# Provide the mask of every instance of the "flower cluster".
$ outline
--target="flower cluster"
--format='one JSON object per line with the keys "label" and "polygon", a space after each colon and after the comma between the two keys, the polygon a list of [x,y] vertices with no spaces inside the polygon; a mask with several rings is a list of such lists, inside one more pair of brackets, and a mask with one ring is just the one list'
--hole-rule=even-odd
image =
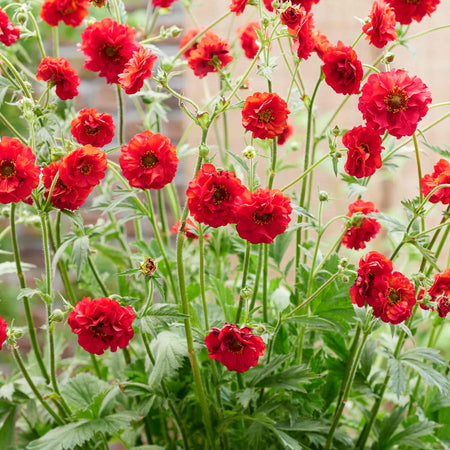
{"label": "flower cluster", "polygon": [[11,45],[15,42],[20,38],[20,30],[14,26],[9,19],[8,15],[7,15],[0,6],[0,42],[9,47]]}
{"label": "flower cluster", "polygon": [[[431,174],[427,174],[420,180],[421,184],[421,191],[424,196],[428,196],[437,186],[445,184],[450,184],[450,164],[447,160],[441,159],[434,165],[434,172]],[[430,196],[429,201],[432,203],[450,204],[450,187],[444,187],[439,189],[438,189]]]}
{"label": "flower cluster", "polygon": [[435,275],[433,284],[428,291],[431,301],[436,303],[436,308],[439,316],[443,318],[447,316],[450,311],[450,269],[446,269],[443,273],[439,273]]}
{"label": "flower cluster", "polygon": [[90,5],[90,0],[44,0],[41,9],[40,15],[43,21],[55,28],[61,20],[65,24],[73,27],[77,27],[81,24],[83,20],[88,14],[88,8]]}

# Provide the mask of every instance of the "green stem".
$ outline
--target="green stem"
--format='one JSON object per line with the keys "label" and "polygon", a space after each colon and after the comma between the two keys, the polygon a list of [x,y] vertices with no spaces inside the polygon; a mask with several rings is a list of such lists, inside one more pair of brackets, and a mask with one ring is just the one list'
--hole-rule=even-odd
{"label": "green stem", "polygon": [[0,113],[0,119],[9,130],[24,144],[26,145],[27,143],[27,141],[16,129],[7,119],[4,115]]}
{"label": "green stem", "polygon": [[162,236],[165,244],[167,247],[169,244],[169,231],[167,222],[167,218],[165,206],[164,202],[163,191],[164,190],[161,189],[157,190],[157,194],[158,208],[160,216]]}
{"label": "green stem", "polygon": [[96,357],[94,354],[90,354],[91,359],[92,363],[93,366],[97,376],[99,379],[103,379],[99,365]]}
{"label": "green stem", "polygon": [[[417,133],[413,133],[413,136],[412,136],[414,144],[416,160],[418,176],[419,198],[421,204],[423,201],[423,195],[421,190],[421,186],[422,172],[420,159],[419,150],[416,134]],[[422,232],[425,228],[425,223],[423,215],[421,218],[421,230]]]}
{"label": "green stem", "polygon": [[246,286],[247,279],[250,259],[251,243],[247,241],[246,246],[244,259],[243,266],[243,272],[241,286],[239,302],[235,321],[237,325],[239,323],[243,307],[244,307],[244,303],[248,297],[243,295],[243,290]]}
{"label": "green stem", "polygon": [[204,245],[204,241],[203,228],[201,223],[198,223],[199,237],[199,254],[200,262],[199,260],[200,280],[201,296],[204,316],[205,328],[207,332],[210,329],[208,317],[208,312],[206,299],[205,276],[205,264]]}
{"label": "green stem", "polygon": [[108,291],[105,285],[101,279],[99,274],[92,260],[91,256],[88,256],[87,261],[88,259],[88,264],[99,286],[102,293],[105,297],[108,297]]}
{"label": "green stem", "polygon": [[54,56],[55,58],[59,57],[59,36],[58,27],[52,27],[53,46],[54,52]]}
{"label": "green stem", "polygon": [[319,165],[331,156],[330,154],[327,154],[311,166],[297,178],[292,182],[281,189],[282,193],[288,189],[304,178],[306,176]]}
{"label": "green stem", "polygon": [[123,95],[121,86],[118,84],[116,85],[117,89],[117,93],[119,110],[119,142],[120,146],[123,146],[124,142],[124,112]]}
{"label": "green stem", "polygon": [[43,44],[38,25],[34,16],[31,11],[28,11],[28,16],[32,23],[35,31],[36,37],[41,54],[42,58],[45,58],[46,56],[45,50]]}
{"label": "green stem", "polygon": [[263,320],[266,324],[268,321],[268,256],[269,244],[260,244],[264,245],[263,256],[263,287],[262,298],[263,316]]}
{"label": "green stem", "polygon": [[259,249],[257,266],[254,287],[250,304],[250,312],[254,308],[259,288],[259,283],[262,266],[263,260],[263,248],[264,244],[259,244]]}
{"label": "green stem", "polygon": [[11,63],[7,57],[1,54],[0,55],[0,59],[2,59],[11,71],[16,79],[19,83],[25,96],[32,100],[32,96],[30,92],[12,63]]}

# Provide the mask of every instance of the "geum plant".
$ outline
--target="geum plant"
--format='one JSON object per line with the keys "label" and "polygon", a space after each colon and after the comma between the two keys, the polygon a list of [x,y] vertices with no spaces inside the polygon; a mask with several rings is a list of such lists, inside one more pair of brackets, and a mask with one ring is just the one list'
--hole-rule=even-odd
{"label": "geum plant", "polygon": [[[375,0],[353,45],[331,42],[316,27],[313,12],[320,0],[281,2],[233,0],[225,14],[203,25],[196,6],[185,0],[182,5],[198,26],[184,31],[177,55],[166,54],[160,44],[182,31],[175,26],[154,31],[158,15],[170,13],[173,0],[152,0],[144,14],[127,15],[127,5],[119,0],[4,1],[0,14],[2,123],[6,134],[0,140],[0,199],[2,214],[0,275],[16,273],[20,289],[13,294],[25,314],[15,321],[2,312],[0,342],[8,355],[0,389],[0,448],[53,449],[104,449],[113,443],[134,449],[371,449],[449,448],[448,345],[440,352],[449,335],[445,319],[450,309],[449,231],[450,149],[429,144],[425,133],[449,117],[449,112],[430,124],[425,118],[430,108],[448,108],[450,102],[434,102],[424,81],[395,64],[394,50],[417,38],[432,39],[449,25],[419,30],[417,23],[428,15],[439,15],[439,0]],[[405,147],[412,141],[418,188],[402,202],[404,214],[393,217],[368,200],[366,189],[372,179],[396,166]],[[117,119],[90,103],[78,113],[70,100],[77,96],[80,79],[74,66],[58,51],[61,32],[77,40],[85,71],[94,72],[117,89]],[[22,260],[17,225],[40,228],[43,252],[42,277],[31,282],[23,273],[32,266]],[[198,78],[216,79],[219,89],[198,102],[173,88],[173,79],[191,71]],[[167,115],[166,99],[176,97],[188,123],[177,145],[160,132]],[[317,174],[327,169],[352,199],[332,200],[324,190],[316,196]],[[356,97],[361,121],[348,131],[339,126],[348,99]],[[125,143],[125,104],[140,113],[142,130]],[[316,108],[317,97],[341,94],[342,102],[331,115]],[[187,186],[177,189],[174,183],[181,159],[195,168]],[[354,49],[359,45],[380,48],[378,59],[363,65]],[[305,62],[319,66],[312,90],[301,76]],[[433,173],[422,173],[421,152],[437,153]],[[379,250],[368,251],[365,245],[383,230],[389,237],[375,241]],[[234,126],[231,141],[231,118],[240,111],[243,125]],[[265,78],[268,87],[257,93],[251,84]],[[244,16],[250,22],[237,28],[233,17]],[[325,221],[332,203],[341,213]],[[191,130],[201,130],[201,141],[192,143]],[[217,34],[225,24],[231,44]],[[47,317],[44,326],[35,326],[40,313]]]}

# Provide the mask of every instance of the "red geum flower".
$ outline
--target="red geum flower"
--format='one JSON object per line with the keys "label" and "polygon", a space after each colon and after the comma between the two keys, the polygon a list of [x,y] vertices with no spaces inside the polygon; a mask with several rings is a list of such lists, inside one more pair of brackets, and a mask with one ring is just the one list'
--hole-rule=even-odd
{"label": "red geum flower", "polygon": [[100,180],[104,178],[107,166],[107,161],[105,152],[88,144],[75,150],[61,158],[61,164],[59,170],[59,175],[64,184],[79,188],[86,189],[92,188],[100,183]]}
{"label": "red geum flower", "polygon": [[241,14],[244,11],[247,4],[248,0],[232,0],[232,2],[230,6],[230,11],[235,12],[237,16]]}
{"label": "red geum flower", "polygon": [[[449,162],[441,158],[434,166],[434,172],[431,174],[427,174],[420,180],[421,186],[421,191],[424,196],[428,196],[431,191],[440,185],[446,184],[450,184],[450,166]],[[437,203],[450,204],[450,187],[445,187],[437,190],[432,194],[429,200],[432,203]]]}
{"label": "red geum flower", "polygon": [[428,289],[428,293],[430,296],[432,301],[436,301],[438,297],[444,294],[446,295],[450,294],[450,268],[448,268],[442,273],[435,274],[434,278],[434,282],[432,286]]}
{"label": "red geum flower", "polygon": [[71,133],[77,142],[83,145],[89,144],[98,147],[102,147],[110,143],[114,136],[115,127],[113,123],[113,118],[110,114],[104,113],[97,114],[97,110],[94,108],[85,108],[79,112],[78,116],[71,121]]}
{"label": "red geum flower", "polygon": [[248,22],[244,27],[240,28],[238,32],[241,46],[244,51],[247,58],[252,59],[256,56],[260,47],[258,43],[258,36],[255,29],[261,30],[259,22]]}
{"label": "red geum flower", "polygon": [[279,189],[259,188],[255,192],[245,191],[237,200],[235,211],[236,229],[240,237],[254,244],[265,243],[271,243],[277,235],[284,233],[290,221],[290,215],[292,210],[290,197],[284,196]]}
{"label": "red geum flower", "polygon": [[96,299],[92,299],[89,297],[83,297],[81,301],[76,303],[73,311],[69,313],[68,322],[71,328],[72,332],[78,335],[78,342],[81,347],[89,353],[99,355],[103,354],[105,350],[109,349],[113,352],[117,351],[117,348],[125,348],[134,335],[132,323],[136,316],[132,308],[129,306],[122,307],[117,301],[107,297],[103,297]]}
{"label": "red geum flower", "polygon": [[292,3],[294,5],[298,5],[304,8],[305,8],[306,11],[310,11],[312,8],[313,4],[316,4],[320,1],[318,0],[293,0]]}
{"label": "red geum flower", "polygon": [[395,14],[393,9],[383,0],[376,0],[373,4],[371,12],[369,15],[370,21],[363,25],[362,29],[366,36],[366,40],[369,40],[371,44],[378,48],[384,48],[388,42],[396,40],[397,36]]}
{"label": "red geum flower", "polygon": [[251,333],[252,329],[247,327],[240,328],[233,324],[227,324],[220,330],[213,327],[205,339],[205,344],[209,352],[208,357],[216,360],[224,365],[230,371],[234,371],[241,373],[248,371],[250,367],[257,367],[259,356],[263,356],[266,347],[261,337]]}
{"label": "red geum flower", "polygon": [[[187,218],[184,232],[187,238],[190,239],[195,239],[193,240],[199,239],[198,235],[199,231],[197,225],[189,218]],[[178,234],[179,229],[180,225],[180,220],[179,220],[170,228],[170,232],[175,235]],[[204,240],[205,239],[206,239],[210,236],[208,233],[203,235]]]}
{"label": "red geum flower", "polygon": [[9,47],[11,45],[20,38],[20,30],[14,26],[9,19],[8,15],[3,11],[0,6],[0,42]]}
{"label": "red geum flower", "polygon": [[287,141],[293,134],[293,126],[289,123],[287,123],[287,125],[280,136],[278,136],[277,143],[279,145],[284,145]]}
{"label": "red geum flower", "polygon": [[374,251],[368,253],[360,259],[357,275],[355,282],[349,291],[352,303],[356,304],[362,308],[366,302],[371,306],[380,302],[387,292],[387,281],[391,276],[393,268],[392,262],[383,255]]}
{"label": "red geum flower", "polygon": [[176,173],[179,161],[176,154],[176,147],[170,143],[169,138],[158,133],[155,134],[147,130],[134,136],[127,145],[123,146],[121,152],[119,161],[123,174],[132,187],[143,189],[161,189],[166,185],[172,181]]}
{"label": "red geum flower", "polygon": [[382,166],[381,152],[384,148],[382,146],[382,140],[379,134],[369,128],[361,126],[357,126],[345,133],[342,139],[343,145],[349,150],[347,153],[347,160],[344,168],[346,173],[357,178],[361,178],[370,176],[374,174],[376,170]]}
{"label": "red geum flower", "polygon": [[216,72],[229,64],[233,59],[230,53],[230,48],[227,42],[221,39],[212,31],[208,31],[201,39],[196,48],[190,51],[188,62],[189,66],[193,69],[195,75],[202,78],[211,72]]}
{"label": "red geum flower", "polygon": [[[366,242],[370,241],[380,231],[381,226],[376,219],[367,217],[361,217],[353,226],[346,230],[342,240],[342,245],[348,248],[356,250],[366,248]],[[356,213],[360,213],[364,215],[367,215],[374,212],[379,212],[372,202],[365,202],[360,199],[349,205],[349,211],[346,216],[351,217]]]}
{"label": "red geum flower", "polygon": [[392,70],[391,71],[370,75],[362,90],[358,106],[368,126],[381,134],[387,130],[392,136],[399,138],[412,135],[416,130],[418,122],[425,116],[428,110],[428,105],[431,101],[431,93],[421,79],[415,76],[411,78],[405,70]]}
{"label": "red geum flower", "polygon": [[43,20],[44,21],[51,26],[57,26],[60,21],[75,28],[81,24],[83,20],[88,14],[88,8],[90,5],[90,0],[44,0],[41,10],[40,15]]}
{"label": "red geum flower", "polygon": [[7,327],[7,323],[0,315],[0,350],[5,340],[6,342],[7,335],[7,331],[6,333]]}
{"label": "red geum flower", "polygon": [[[75,185],[66,185],[63,181],[60,176],[59,176],[54,187],[51,198],[51,202],[56,208],[61,209],[75,210],[83,205],[93,188],[81,188]],[[55,176],[58,172],[60,167],[61,161],[53,162],[42,169],[42,177],[43,183],[46,189],[45,194],[45,198],[47,199]]]}
{"label": "red geum flower", "polygon": [[[201,30],[201,28],[192,28],[187,31],[180,41],[179,49],[181,49],[185,47]],[[198,41],[197,41],[191,45],[187,50],[182,53],[182,57],[185,59],[189,59],[190,55],[191,52],[196,49],[198,45]]]}
{"label": "red geum flower", "polygon": [[315,44],[314,51],[318,54],[319,58],[323,60],[323,56],[328,52],[330,47],[332,47],[332,45],[326,36],[318,30],[317,30],[313,32],[312,37],[314,41],[314,46]]}
{"label": "red geum flower", "polygon": [[296,28],[295,37],[293,44],[293,51],[295,51],[298,57],[298,58],[306,60],[308,59],[315,48],[315,42],[313,37],[314,23],[313,15],[311,12],[307,12],[303,7],[299,7],[299,11],[300,19],[298,24]]}
{"label": "red geum flower", "polygon": [[120,24],[109,18],[104,18],[99,22],[89,25],[81,34],[82,41],[80,45],[80,50],[87,56],[84,65],[84,69],[95,72],[99,72],[99,76],[105,77],[108,84],[114,83],[119,84],[119,74],[124,72],[126,65],[132,57],[134,52],[138,50],[142,46],[135,39],[136,30],[125,24]]}
{"label": "red geum flower", "polygon": [[258,92],[247,98],[242,111],[242,123],[245,129],[252,132],[253,138],[271,139],[281,135],[287,125],[287,117],[290,112],[285,101],[275,93],[262,93]]}
{"label": "red geum flower", "polygon": [[234,211],[236,200],[246,189],[232,171],[218,170],[211,164],[203,164],[193,180],[189,184],[186,192],[187,198],[187,205],[192,216],[197,222],[203,223],[215,228],[235,222]]}
{"label": "red geum flower", "polygon": [[406,25],[410,24],[413,20],[420,22],[423,18],[426,15],[430,16],[432,12],[434,12],[439,4],[441,0],[387,0],[394,10],[396,19],[400,23]]}
{"label": "red geum flower", "polygon": [[449,295],[445,296],[442,296],[438,299],[437,304],[437,310],[438,314],[441,318],[445,318],[448,314],[450,311],[450,304]]}
{"label": "red geum flower", "polygon": [[296,36],[299,29],[306,14],[306,10],[298,5],[290,6],[285,10],[281,13],[280,18],[282,23],[287,26],[289,32],[292,36]]}
{"label": "red geum flower", "polygon": [[354,94],[358,93],[360,87],[360,83],[363,77],[363,70],[362,65],[352,47],[346,46],[339,40],[336,46],[329,46],[327,52],[323,54],[323,60],[324,64],[322,68],[325,77],[325,81],[336,93],[347,94]]}
{"label": "red geum flower", "polygon": [[37,187],[39,183],[40,167],[35,165],[36,157],[32,152],[30,147],[24,145],[17,139],[4,136],[0,142],[0,204],[16,203],[29,197],[33,189]]}
{"label": "red geum flower", "polygon": [[177,0],[151,0],[154,7],[168,8]]}
{"label": "red geum flower", "polygon": [[78,87],[80,83],[80,79],[76,71],[71,67],[70,63],[66,58],[60,57],[56,58],[50,57],[44,57],[41,61],[38,67],[36,78],[50,83],[56,86],[56,95],[62,100],[66,100],[71,99],[78,95]]}
{"label": "red geum flower", "polygon": [[134,53],[130,61],[125,65],[125,69],[123,73],[119,74],[119,82],[121,86],[127,94],[133,94],[140,91],[142,89],[145,79],[150,78],[152,74],[152,69],[157,58],[151,50],[142,47]]}

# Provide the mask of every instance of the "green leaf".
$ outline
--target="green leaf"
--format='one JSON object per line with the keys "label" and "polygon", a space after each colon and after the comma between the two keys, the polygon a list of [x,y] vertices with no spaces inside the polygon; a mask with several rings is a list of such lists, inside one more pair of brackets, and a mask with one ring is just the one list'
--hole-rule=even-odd
{"label": "green leaf", "polygon": [[73,250],[72,257],[73,261],[76,266],[77,280],[81,279],[80,278],[82,268],[85,264],[87,260],[89,253],[89,238],[86,236],[81,236],[74,241],[73,246]]}
{"label": "green leaf", "polygon": [[113,247],[107,246],[100,244],[94,244],[93,247],[97,250],[104,256],[112,261],[116,266],[121,267],[126,264],[126,259],[124,256],[124,251]]}
{"label": "green leaf", "polygon": [[399,398],[404,391],[406,385],[406,374],[404,369],[401,363],[398,359],[391,358],[389,363],[390,365],[390,369],[391,383],[394,390],[397,396]]}
{"label": "green leaf", "polygon": [[269,248],[269,256],[275,261],[278,266],[281,265],[281,262],[285,254],[294,235],[294,233],[292,232],[287,231],[281,234],[276,237],[273,243]]}
{"label": "green leaf", "polygon": [[292,366],[294,367],[289,367],[285,370],[263,378],[260,382],[256,384],[256,387],[265,387],[297,391],[302,392],[306,392],[302,384],[310,384],[312,379],[317,378],[304,366]]}
{"label": "green leaf", "polygon": [[384,213],[379,212],[381,213],[372,213],[367,215],[367,217],[375,218],[379,221],[384,223],[389,230],[393,232],[405,232],[406,230],[406,226],[401,222],[397,219]]}
{"label": "green leaf", "polygon": [[285,449],[292,450],[300,450],[307,449],[307,447],[301,444],[295,439],[283,431],[282,431],[278,429],[274,426],[268,426],[274,433],[278,438],[283,445]]}
{"label": "green leaf", "polygon": [[289,318],[290,321],[294,321],[298,323],[308,329],[315,330],[336,331],[336,325],[331,321],[322,317],[316,316],[296,316],[294,315]]}
{"label": "green leaf", "polygon": [[[14,262],[2,262],[4,263],[0,263],[0,273],[3,275],[9,274],[16,273],[16,266]],[[36,267],[35,265],[23,262],[21,262],[22,271],[28,271],[28,270]]]}
{"label": "green leaf", "polygon": [[101,380],[94,376],[87,373],[80,373],[61,388],[61,392],[66,401],[71,405],[78,409],[86,409],[93,403],[93,399],[99,394],[106,391],[112,387],[109,384],[102,380]]}
{"label": "green leaf", "polygon": [[159,328],[166,327],[175,322],[179,322],[189,316],[179,312],[178,306],[171,304],[158,303],[150,306],[145,315],[136,321],[138,328],[144,333],[156,335]]}
{"label": "green leaf", "polygon": [[3,423],[2,427],[0,429],[0,442],[3,450],[12,449],[14,444],[17,407],[13,407],[8,414],[6,418]]}
{"label": "green leaf", "polygon": [[390,439],[388,443],[383,448],[390,448],[395,447],[400,449],[408,447],[421,448],[430,448],[425,446],[424,446],[422,441],[418,438],[422,436],[433,434],[433,430],[437,425],[436,423],[425,420],[413,424],[409,426],[403,431],[398,433]]}
{"label": "green leaf", "polygon": [[436,146],[433,146],[425,142],[422,142],[422,144],[431,150],[443,157],[447,159],[450,159],[450,146],[445,145],[444,148]]}

